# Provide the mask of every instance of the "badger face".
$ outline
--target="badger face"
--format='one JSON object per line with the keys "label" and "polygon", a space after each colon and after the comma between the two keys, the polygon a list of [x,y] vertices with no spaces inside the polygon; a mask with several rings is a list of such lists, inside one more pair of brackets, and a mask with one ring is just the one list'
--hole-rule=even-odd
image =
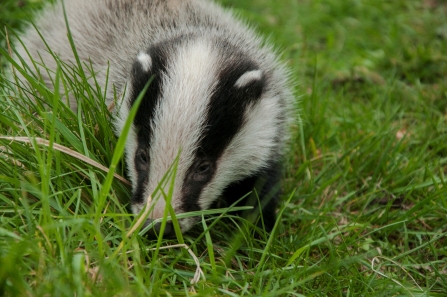
{"label": "badger face", "polygon": [[[149,198],[178,157],[174,189],[171,205],[177,214],[192,211],[208,209],[220,197],[224,190],[244,179],[256,175],[269,165],[278,153],[278,136],[282,127],[283,112],[278,106],[278,95],[269,85],[269,70],[263,69],[244,52],[224,40],[209,38],[190,38],[177,38],[156,44],[138,54],[134,62],[123,103],[120,105],[115,125],[119,134],[132,105],[149,80],[153,79],[141,103],[126,143],[126,160],[133,193],[131,204],[132,211],[137,215],[146,205]],[[152,200],[149,205],[152,209],[147,222],[163,217],[166,203],[162,195]],[[195,222],[195,218],[179,219],[182,232],[189,230]],[[168,182],[158,188],[168,194],[170,183]]]}

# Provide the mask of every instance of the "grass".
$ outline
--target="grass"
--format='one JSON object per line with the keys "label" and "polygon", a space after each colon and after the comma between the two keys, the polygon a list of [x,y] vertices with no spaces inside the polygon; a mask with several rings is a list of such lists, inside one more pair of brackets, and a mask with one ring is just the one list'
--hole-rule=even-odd
{"label": "grass", "polygon": [[[108,185],[105,173],[63,153],[40,145],[0,140],[0,296],[133,296],[137,295],[268,296],[444,296],[447,291],[447,192],[445,175],[447,163],[447,4],[443,1],[398,0],[392,1],[271,0],[245,1],[222,0],[223,5],[234,8],[243,18],[249,20],[283,52],[282,56],[292,71],[300,104],[301,119],[292,126],[294,134],[285,166],[280,222],[272,235],[261,233],[242,219],[226,213],[224,220],[206,214],[193,232],[183,235],[182,240],[197,257],[206,279],[190,284],[197,267],[192,256],[182,248],[158,249],[180,243],[176,240],[150,241],[139,234],[138,220],[125,210],[129,189],[118,180]],[[117,141],[110,128],[108,111],[93,112],[92,103],[103,91],[94,87],[87,89],[82,80],[70,82],[65,75],[67,68],[61,64],[59,80],[54,82],[74,89],[82,105],[80,112],[74,113],[59,102],[63,94],[52,93],[34,80],[34,88],[19,89],[2,75],[0,79],[0,135],[38,137],[66,146],[108,167],[112,162]],[[0,21],[8,25],[8,33],[20,29],[29,9],[40,8],[41,2],[5,0],[0,5]],[[10,68],[4,36],[2,42],[2,65]],[[124,175],[123,164],[118,162],[117,173]],[[53,107],[51,113],[41,103],[46,102]]]}

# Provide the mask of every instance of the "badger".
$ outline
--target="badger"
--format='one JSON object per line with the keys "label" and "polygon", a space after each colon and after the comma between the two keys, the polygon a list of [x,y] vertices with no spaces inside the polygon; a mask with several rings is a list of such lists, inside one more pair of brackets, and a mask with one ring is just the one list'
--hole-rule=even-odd
{"label": "badger", "polygon": [[[130,110],[137,98],[148,84],[126,141],[125,158],[127,173],[132,185],[131,210],[136,215],[147,207],[151,208],[146,224],[163,217],[166,206],[165,198],[148,200],[155,189],[167,193],[169,184],[159,185],[161,181],[176,161],[177,167],[171,205],[176,214],[231,205],[250,193],[256,195],[253,212],[262,215],[262,225],[267,231],[273,228],[278,197],[277,185],[280,179],[285,146],[289,133],[290,112],[293,101],[288,70],[278,59],[276,51],[231,12],[210,1],[204,0],[70,0],[47,7],[25,31],[16,46],[17,56],[28,65],[35,65],[34,71],[50,86],[58,63],[54,57],[65,63],[76,65],[76,58],[67,36],[69,28],[81,65],[91,65],[95,77],[90,83],[106,88],[106,104],[114,104],[112,125],[117,136],[121,134]],[[199,220],[196,216],[179,219],[180,230],[185,233]],[[168,223],[165,231],[167,235],[173,232],[172,223]],[[70,108],[76,108],[76,98],[70,98]],[[41,71],[38,67],[44,67],[53,71]],[[249,198],[244,198],[241,203],[248,203]]]}

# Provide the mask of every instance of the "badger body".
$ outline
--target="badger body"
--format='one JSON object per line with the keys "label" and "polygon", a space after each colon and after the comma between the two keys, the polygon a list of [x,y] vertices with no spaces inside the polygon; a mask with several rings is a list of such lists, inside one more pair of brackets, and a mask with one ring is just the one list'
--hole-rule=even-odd
{"label": "badger body", "polygon": [[[270,46],[266,45],[254,32],[230,13],[212,2],[200,0],[71,0],[65,2],[65,9],[70,30],[80,61],[93,66],[96,82],[105,89],[107,81],[106,104],[115,102],[114,127],[116,134],[120,135],[131,108],[139,95],[152,79],[143,97],[127,140],[125,149],[127,172],[132,184],[131,210],[136,214],[147,206],[152,208],[148,221],[164,217],[165,198],[147,200],[176,161],[177,167],[171,205],[176,213],[209,209],[224,202],[230,205],[251,191],[256,185],[265,227],[270,230],[275,221],[275,207],[278,193],[274,190],[279,181],[282,157],[288,133],[288,119],[292,100],[287,73]],[[64,62],[77,64],[66,35],[67,31],[62,5],[58,3],[38,17],[35,24],[43,38],[31,27],[20,37],[25,47],[17,46],[17,53],[31,66],[31,58],[53,70],[58,66],[46,45]],[[197,220],[191,217],[178,220],[183,232],[189,230]],[[39,71],[49,86],[52,80],[47,71]],[[160,192],[168,193],[169,182],[159,187]],[[76,100],[71,99],[70,106],[76,108]]]}

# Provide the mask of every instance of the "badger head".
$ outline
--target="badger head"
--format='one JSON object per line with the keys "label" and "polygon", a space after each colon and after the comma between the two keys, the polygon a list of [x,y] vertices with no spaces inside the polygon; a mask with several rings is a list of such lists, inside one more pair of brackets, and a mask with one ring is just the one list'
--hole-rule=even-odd
{"label": "badger head", "polygon": [[[176,214],[193,211],[209,209],[225,190],[248,178],[255,176],[271,165],[279,155],[281,136],[284,132],[284,104],[281,91],[273,87],[273,71],[258,61],[249,53],[225,40],[214,38],[190,38],[177,38],[156,44],[138,54],[134,62],[123,101],[117,111],[116,130],[120,132],[136,99],[151,78],[153,79],[144,95],[128,136],[126,147],[126,160],[133,193],[131,204],[132,211],[137,215],[146,205],[149,198],[176,160],[177,164],[174,189],[171,204]],[[163,217],[166,206],[165,199],[160,195],[149,203],[150,211],[148,222]],[[179,220],[182,232],[189,230],[197,220],[191,217]],[[168,192],[169,182],[159,186],[160,192]]]}

